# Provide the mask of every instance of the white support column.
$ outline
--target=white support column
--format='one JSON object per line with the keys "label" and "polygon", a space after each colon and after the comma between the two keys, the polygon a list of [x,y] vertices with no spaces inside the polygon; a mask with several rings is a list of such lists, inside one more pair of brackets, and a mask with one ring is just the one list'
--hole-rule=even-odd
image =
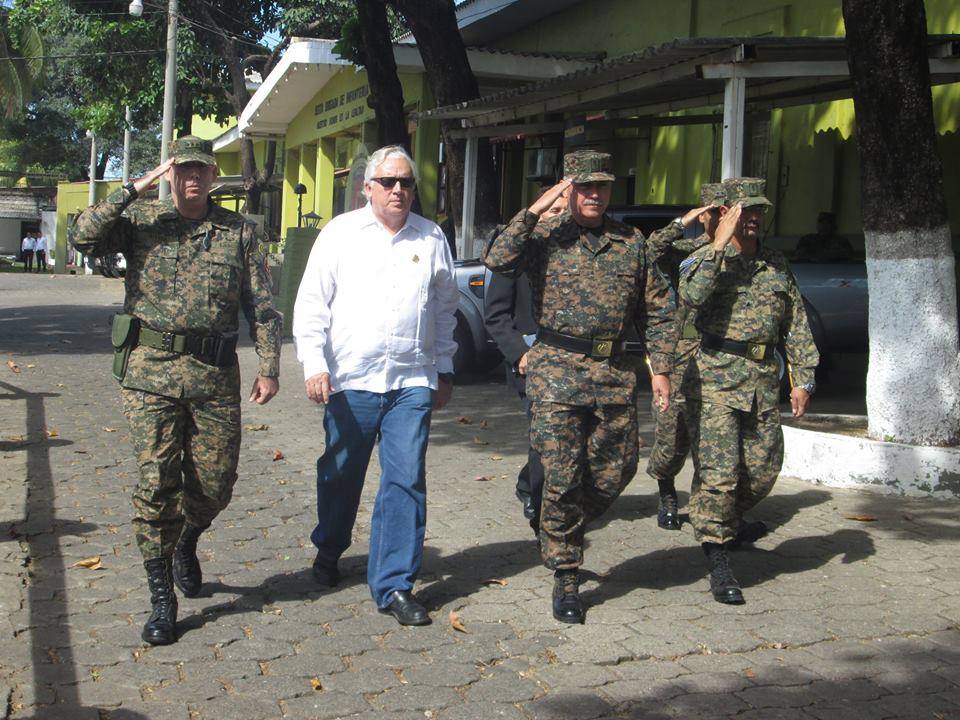
{"label": "white support column", "polygon": [[745,100],[746,80],[735,73],[725,83],[722,148],[721,179],[741,176],[743,163],[745,111]]}
{"label": "white support column", "polygon": [[478,137],[467,137],[465,144],[465,150],[463,188],[463,204],[461,230],[457,237],[457,256],[461,259],[466,259],[473,256],[474,231],[476,200],[476,184],[478,141]]}

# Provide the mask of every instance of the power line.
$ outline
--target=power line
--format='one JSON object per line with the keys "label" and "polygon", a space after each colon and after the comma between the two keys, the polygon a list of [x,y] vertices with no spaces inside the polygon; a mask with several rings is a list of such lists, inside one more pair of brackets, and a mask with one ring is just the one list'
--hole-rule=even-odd
{"label": "power line", "polygon": [[88,52],[72,54],[56,55],[26,56],[18,56],[0,57],[0,61],[34,60],[39,59],[45,60],[50,59],[72,59],[95,56],[141,55],[144,54],[157,54],[164,53],[165,49],[155,49],[153,50],[106,51],[98,52]]}

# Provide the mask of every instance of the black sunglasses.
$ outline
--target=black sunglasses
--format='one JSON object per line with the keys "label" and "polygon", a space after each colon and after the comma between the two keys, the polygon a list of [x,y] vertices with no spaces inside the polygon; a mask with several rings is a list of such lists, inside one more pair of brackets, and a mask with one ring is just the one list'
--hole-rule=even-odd
{"label": "black sunglasses", "polygon": [[414,187],[416,183],[415,177],[373,177],[370,181],[379,183],[385,190],[392,190],[398,181],[402,189],[410,189]]}

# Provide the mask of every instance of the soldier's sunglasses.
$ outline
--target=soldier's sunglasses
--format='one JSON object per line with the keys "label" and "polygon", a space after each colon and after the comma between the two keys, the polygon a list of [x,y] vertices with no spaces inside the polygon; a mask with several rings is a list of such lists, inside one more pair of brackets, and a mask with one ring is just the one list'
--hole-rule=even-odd
{"label": "soldier's sunglasses", "polygon": [[392,190],[398,182],[403,189],[410,189],[414,187],[416,183],[415,177],[375,177],[370,180],[379,184],[386,190]]}

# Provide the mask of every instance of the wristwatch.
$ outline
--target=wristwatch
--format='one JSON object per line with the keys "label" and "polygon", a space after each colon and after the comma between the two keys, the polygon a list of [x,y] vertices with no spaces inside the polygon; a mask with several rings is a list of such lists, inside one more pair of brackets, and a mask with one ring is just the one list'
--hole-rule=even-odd
{"label": "wristwatch", "polygon": [[136,200],[138,198],[139,194],[137,190],[133,181],[130,181],[122,186],[127,195],[127,200],[130,201]]}
{"label": "wristwatch", "polygon": [[454,373],[438,373],[438,379],[443,382],[447,384],[453,384]]}
{"label": "wristwatch", "polygon": [[796,386],[799,388],[806,391],[809,395],[813,395],[816,390],[816,382],[812,382],[805,384]]}
{"label": "wristwatch", "polygon": [[672,223],[676,224],[681,230],[684,229],[683,220],[682,222],[682,217],[678,216],[672,220]]}

